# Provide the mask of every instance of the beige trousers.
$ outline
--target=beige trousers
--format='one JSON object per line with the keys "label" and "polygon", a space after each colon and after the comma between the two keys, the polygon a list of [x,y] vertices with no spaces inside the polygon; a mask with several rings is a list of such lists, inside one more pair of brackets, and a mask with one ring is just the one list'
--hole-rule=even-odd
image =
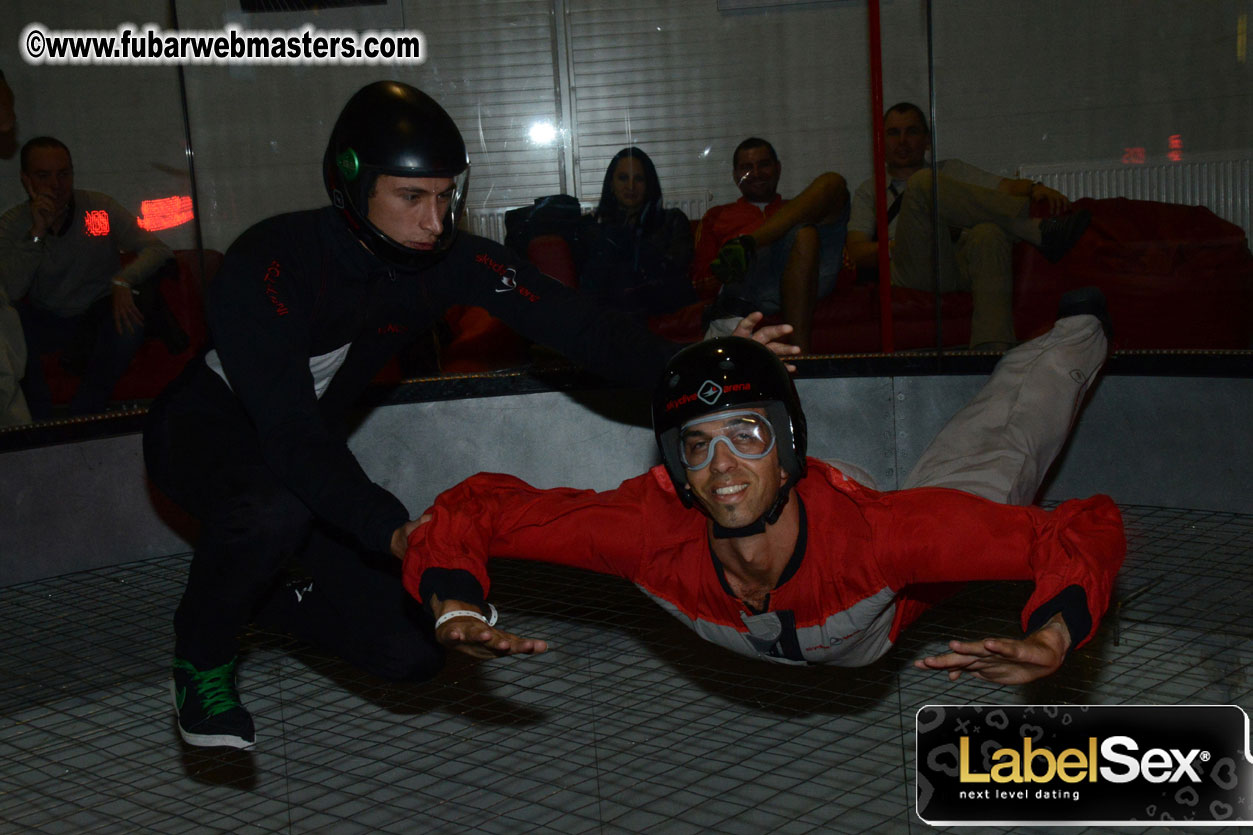
{"label": "beige trousers", "polygon": [[[1013,196],[941,175],[939,181],[940,222],[945,228],[940,237],[940,272],[938,285],[939,293],[972,292],[971,346],[994,342],[1014,343],[1013,310],[1012,244],[1020,239],[1030,223],[1027,214],[1029,201],[1025,197]],[[937,288],[933,277],[932,192],[930,170],[924,169],[909,177],[896,223],[891,268],[893,285],[932,292]],[[955,241],[948,230],[955,228],[963,230]]]}
{"label": "beige trousers", "polygon": [[1031,504],[1048,470],[1069,435],[1084,398],[1107,355],[1107,340],[1098,320],[1089,314],[1059,319],[1051,331],[1012,350],[1003,357],[980,392],[952,418],[930,444],[903,483],[902,487],[941,486],[962,490],[998,502],[1017,505]]}

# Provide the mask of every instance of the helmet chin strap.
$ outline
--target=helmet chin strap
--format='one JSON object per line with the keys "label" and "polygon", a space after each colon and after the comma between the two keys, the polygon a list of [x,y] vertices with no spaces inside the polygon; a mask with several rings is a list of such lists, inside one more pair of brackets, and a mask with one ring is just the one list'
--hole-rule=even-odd
{"label": "helmet chin strap", "polygon": [[776,523],[788,501],[793,479],[789,478],[787,482],[780,487],[775,500],[769,509],[755,520],[743,526],[735,528],[728,528],[723,526],[715,520],[712,520],[712,535],[717,539],[740,538],[761,534],[765,532],[766,526]]}

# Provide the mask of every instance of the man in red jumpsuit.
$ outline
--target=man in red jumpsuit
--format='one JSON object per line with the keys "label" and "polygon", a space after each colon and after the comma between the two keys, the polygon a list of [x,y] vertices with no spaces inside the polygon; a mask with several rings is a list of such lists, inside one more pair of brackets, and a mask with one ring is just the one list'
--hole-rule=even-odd
{"label": "man in red jumpsuit", "polygon": [[495,610],[485,603],[488,557],[522,558],[575,566],[625,577],[702,637],[736,652],[782,663],[870,664],[887,652],[905,626],[927,608],[931,584],[975,580],[1034,580],[1035,588],[1021,615],[1025,637],[950,642],[950,652],[916,661],[917,667],[1017,684],[1050,674],[1094,633],[1126,549],[1119,510],[1106,495],[1065,502],[1052,511],[1001,502],[1030,500],[1066,436],[1081,399],[1106,354],[1106,338],[1087,298],[1049,333],[1008,353],[976,399],[953,418],[924,455],[900,492],[877,492],[821,460],[805,458],[807,426],[794,386],[780,362],[760,346],[733,336],[685,348],[672,359],[653,397],[654,426],[664,463],[610,491],[536,489],[511,476],[480,473],[441,495],[411,535],[403,569],[405,585],[437,617],[436,639],[477,657],[545,651],[546,643],[495,629]]}

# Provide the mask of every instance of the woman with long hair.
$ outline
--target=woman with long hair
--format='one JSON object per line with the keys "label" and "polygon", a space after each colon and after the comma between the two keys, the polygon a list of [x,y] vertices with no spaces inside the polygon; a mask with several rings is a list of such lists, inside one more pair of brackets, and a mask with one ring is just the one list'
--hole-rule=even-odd
{"label": "woman with long hair", "polygon": [[681,210],[663,208],[661,187],[653,161],[641,150],[632,146],[620,150],[609,163],[603,183],[600,201],[594,213],[586,218],[582,234],[587,255],[580,271],[580,290],[596,296],[608,305],[640,317],[670,312],[697,299],[688,275],[693,249],[690,222]]}

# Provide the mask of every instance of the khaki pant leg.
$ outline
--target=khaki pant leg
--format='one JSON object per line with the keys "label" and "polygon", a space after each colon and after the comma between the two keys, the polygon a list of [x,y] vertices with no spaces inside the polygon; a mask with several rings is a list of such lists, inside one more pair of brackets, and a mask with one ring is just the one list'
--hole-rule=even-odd
{"label": "khaki pant leg", "polygon": [[[934,293],[938,289],[933,274],[933,226],[930,171],[923,170],[913,175],[908,181],[896,222],[891,264],[891,284],[898,286]],[[944,293],[960,291],[962,279],[957,264],[956,255],[949,231],[946,225],[940,237],[940,271],[938,291]],[[941,193],[941,203],[945,203],[945,194]],[[948,179],[941,177],[942,184]]]}
{"label": "khaki pant leg", "polygon": [[978,224],[966,230],[957,244],[958,267],[973,298],[970,343],[972,347],[991,342],[1013,343],[1015,339],[1012,308],[1013,300],[1012,241],[1002,229],[990,222]]}
{"label": "khaki pant leg", "polygon": [[[1024,198],[970,184],[941,175],[939,179],[940,223],[944,230],[940,237],[941,257],[940,293],[963,290],[963,281],[959,273],[956,255],[949,233],[951,227],[967,229],[983,223],[994,223],[1012,241],[1019,239],[1014,231],[1027,214],[1028,200]],[[924,169],[911,176],[907,183],[896,223],[892,262],[892,284],[899,286],[930,291],[935,289],[932,273],[932,177],[929,169]]]}
{"label": "khaki pant leg", "polygon": [[1106,358],[1107,342],[1098,320],[1089,314],[1060,319],[1051,331],[1006,353],[980,392],[949,421],[925,451],[903,484],[905,488],[929,486],[951,487],[1006,504],[1031,504],[1048,469],[1067,438],[1087,390]]}

